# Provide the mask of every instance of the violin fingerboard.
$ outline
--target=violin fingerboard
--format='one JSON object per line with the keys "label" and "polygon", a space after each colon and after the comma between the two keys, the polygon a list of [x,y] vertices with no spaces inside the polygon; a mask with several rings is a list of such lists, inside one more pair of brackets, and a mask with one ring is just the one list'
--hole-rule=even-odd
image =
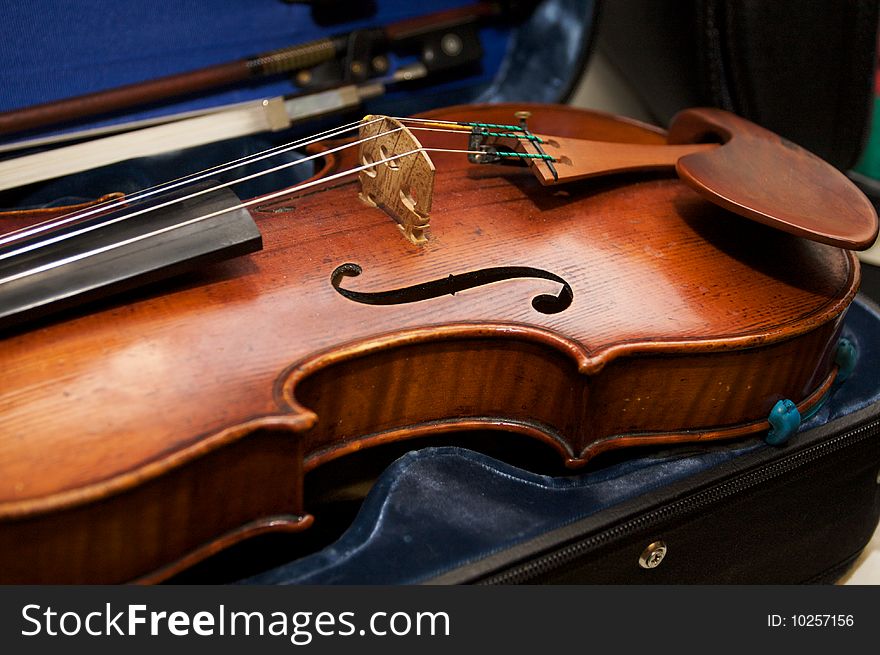
{"label": "violin fingerboard", "polygon": [[[236,195],[227,189],[217,189],[204,194],[126,218],[133,208],[109,213],[50,234],[61,239],[36,244],[36,248],[0,259],[0,329],[28,322],[37,318],[154,282],[206,264],[253,252],[262,248],[262,237],[248,210],[236,207],[241,204]],[[164,204],[170,198],[166,195],[151,204]],[[7,255],[19,246],[7,247],[0,254]],[[98,229],[83,230],[83,228],[100,224]],[[139,204],[136,209],[148,209]]]}

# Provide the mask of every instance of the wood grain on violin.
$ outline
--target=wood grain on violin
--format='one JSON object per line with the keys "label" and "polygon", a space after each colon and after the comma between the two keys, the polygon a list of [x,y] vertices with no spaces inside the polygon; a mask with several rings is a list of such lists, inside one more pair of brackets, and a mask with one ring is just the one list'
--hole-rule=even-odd
{"label": "wood grain on violin", "polygon": [[[573,467],[606,450],[627,446],[732,438],[767,430],[766,418],[775,401],[789,397],[805,410],[817,402],[834,377],[833,353],[844,313],[858,288],[858,264],[852,252],[782,232],[719,209],[672,175],[644,173],[586,180],[566,186],[543,187],[526,168],[473,165],[457,154],[431,153],[436,169],[431,227],[425,245],[408,243],[385,213],[360,203],[355,182],[266,202],[253,212],[265,249],[116,302],[93,306],[5,334],[0,343],[4,373],[0,386],[0,577],[5,582],[112,582],[156,580],[238,539],[265,530],[300,530],[311,522],[302,495],[303,473],[345,453],[386,441],[475,428],[524,433],[546,443]],[[635,123],[570,108],[535,106],[528,126],[538,134],[651,144],[665,143],[662,132]],[[515,106],[455,108],[431,114],[438,118],[511,122]],[[556,307],[532,300],[561,291],[571,293]],[[451,293],[439,295],[423,285],[446,278]],[[423,293],[399,292],[374,303],[363,300],[421,284]]]}

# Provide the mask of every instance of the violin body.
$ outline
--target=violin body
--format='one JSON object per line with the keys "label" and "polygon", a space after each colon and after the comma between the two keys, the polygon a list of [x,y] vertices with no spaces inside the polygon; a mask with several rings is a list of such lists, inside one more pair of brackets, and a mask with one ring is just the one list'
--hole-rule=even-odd
{"label": "violin body", "polygon": [[[360,201],[354,179],[259,204],[253,211],[265,249],[132,294],[11,330],[0,339],[0,417],[0,578],[7,583],[156,581],[254,533],[305,530],[312,522],[303,498],[303,475],[324,463],[373,444],[475,429],[520,433],[545,443],[573,468],[604,451],[631,446],[729,439],[767,431],[767,416],[778,399],[792,399],[804,412],[821,400],[835,377],[834,350],[844,314],[858,287],[858,262],[851,252],[772,229],[720,209],[670,174],[640,173],[584,180],[565,187],[543,187],[526,168],[471,164],[459,154],[432,154],[437,169],[430,234],[422,247],[406,241],[385,213]],[[663,132],[634,122],[563,106],[458,107],[433,113],[433,117],[511,122],[514,110],[529,109],[534,132],[631,143],[666,143]],[[374,294],[486,269],[540,270],[555,277],[502,276],[457,293],[380,304],[353,301],[336,287]],[[570,305],[547,312],[531,300],[560,290],[559,277],[571,288]],[[345,264],[354,264],[342,282],[332,274]],[[322,175],[348,163],[330,158]]]}

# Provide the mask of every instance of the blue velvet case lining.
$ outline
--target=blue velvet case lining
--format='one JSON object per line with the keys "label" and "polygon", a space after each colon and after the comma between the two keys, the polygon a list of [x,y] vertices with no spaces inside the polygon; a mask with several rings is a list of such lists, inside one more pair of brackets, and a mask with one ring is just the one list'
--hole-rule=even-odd
{"label": "blue velvet case lining", "polygon": [[[448,9],[473,4],[475,0],[379,0],[377,14],[369,19],[323,27],[313,24],[307,4],[272,0],[224,0],[221,8],[215,0],[184,0],[159,4],[151,0],[57,2],[53,0],[25,0],[4,5],[3,37],[0,41],[0,111],[51,101],[245,58],[263,52],[353,30],[383,25]],[[513,28],[500,24],[479,30],[484,54],[479,69],[451,80],[415,89],[403,87],[368,107],[372,113],[383,113],[381,107],[393,108],[394,115],[404,115],[429,108],[460,103],[517,100],[559,103],[582,72],[580,65],[592,26],[594,0],[543,0],[524,23]],[[140,119],[292,93],[298,90],[288,79],[273,78],[184,98],[167,104],[133,110],[85,123],[82,127]]]}
{"label": "blue velvet case lining", "polygon": [[[560,478],[536,475],[475,452],[459,448],[428,448],[406,454],[389,467],[379,478],[366,499],[354,523],[336,543],[316,553],[244,581],[256,584],[416,584],[602,511],[676,481],[684,480],[755,450],[773,448],[756,438],[702,450],[686,449],[680,454],[642,456],[583,474]],[[880,400],[880,381],[876,365],[880,357],[880,309],[860,296],[848,311],[843,333],[858,349],[858,361],[851,375],[792,439],[788,447],[795,447],[812,430],[843,418]]]}

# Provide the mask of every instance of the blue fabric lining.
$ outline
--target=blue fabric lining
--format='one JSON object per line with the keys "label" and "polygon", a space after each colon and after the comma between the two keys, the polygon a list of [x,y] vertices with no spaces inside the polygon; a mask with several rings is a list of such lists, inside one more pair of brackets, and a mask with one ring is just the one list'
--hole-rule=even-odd
{"label": "blue fabric lining", "polygon": [[[390,466],[380,477],[366,499],[354,523],[338,541],[324,550],[243,581],[258,584],[414,584],[606,509],[670,483],[689,477],[756,449],[769,448],[759,437],[730,445],[641,457],[571,477],[555,478],[530,473],[475,452],[459,448],[429,448],[407,454]],[[848,311],[843,334],[858,347],[859,359],[850,377],[788,443],[793,446],[804,433],[880,401],[880,381],[876,366],[880,353],[880,313],[876,306],[859,298]]]}

